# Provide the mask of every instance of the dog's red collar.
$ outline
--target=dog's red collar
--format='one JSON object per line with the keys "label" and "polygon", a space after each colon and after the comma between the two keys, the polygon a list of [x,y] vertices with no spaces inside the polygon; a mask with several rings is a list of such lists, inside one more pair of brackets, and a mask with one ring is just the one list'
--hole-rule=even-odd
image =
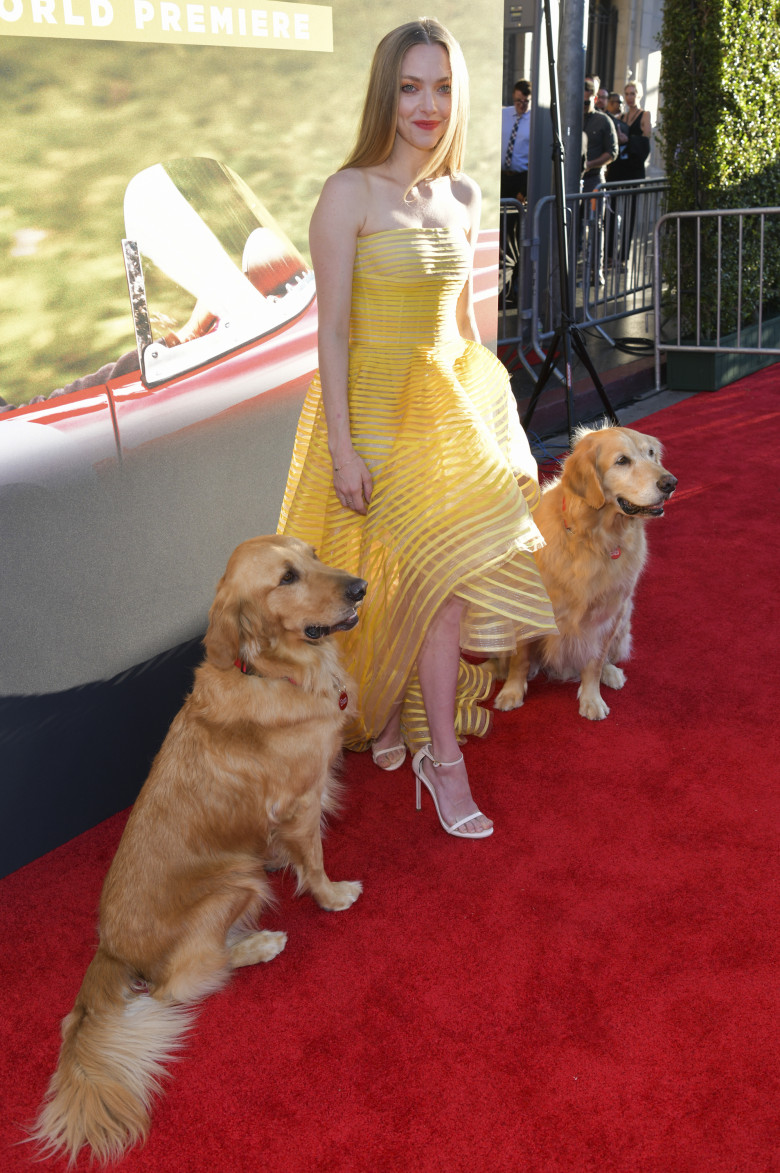
{"label": "dog's red collar", "polygon": [[[565,513],[566,503],[566,499],[562,495],[562,510],[564,529],[570,534],[574,534],[575,531],[566,523],[566,517]],[[617,545],[610,553],[610,558],[614,560],[620,557],[622,552],[621,548]]]}
{"label": "dog's red collar", "polygon": [[[341,711],[345,710],[349,702],[348,694],[345,688],[339,683],[334,681],[335,686],[339,693],[338,698],[338,704]],[[237,658],[234,662],[234,666],[240,669],[243,674],[253,675],[263,678],[262,674],[253,669],[247,662]],[[284,676],[276,679],[282,679],[287,681],[296,686],[300,683],[293,678],[288,676]]]}

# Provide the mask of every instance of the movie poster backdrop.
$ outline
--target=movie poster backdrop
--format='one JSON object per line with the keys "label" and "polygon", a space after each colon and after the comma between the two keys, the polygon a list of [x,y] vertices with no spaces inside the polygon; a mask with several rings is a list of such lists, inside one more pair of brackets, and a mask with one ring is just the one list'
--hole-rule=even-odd
{"label": "movie poster backdrop", "polygon": [[[275,530],[300,404],[316,363],[316,297],[307,240],[308,220],[325,177],[338,167],[353,142],[373,48],[384,31],[421,14],[416,5],[339,0],[331,6],[274,2],[199,4],[162,0],[0,0],[0,71],[3,99],[3,170],[0,212],[0,579],[6,619],[0,653],[0,736],[8,750],[0,791],[0,821],[11,844],[33,801],[46,830],[22,855],[51,846],[132,799],[189,679],[215,587],[231,549],[246,537]],[[466,167],[484,189],[483,230],[477,265],[478,319],[486,342],[495,340],[498,170],[503,9],[490,0],[442,0],[434,13],[462,42],[473,96]],[[72,797],[91,789],[81,817],[63,815]],[[37,797],[42,771],[61,798]]]}

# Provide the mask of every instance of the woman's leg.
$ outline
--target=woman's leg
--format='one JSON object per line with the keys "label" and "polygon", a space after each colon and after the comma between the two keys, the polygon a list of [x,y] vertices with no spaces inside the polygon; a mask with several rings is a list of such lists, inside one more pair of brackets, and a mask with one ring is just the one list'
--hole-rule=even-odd
{"label": "woman's leg", "polygon": [[[455,762],[461,755],[454,728],[456,689],[460,657],[460,622],[464,603],[453,596],[437,613],[427,632],[417,660],[417,669],[431,737],[432,752],[437,762]],[[435,766],[427,759],[423,759],[423,768],[426,777],[435,789],[443,819],[450,825],[478,808],[471,795],[465,763],[461,761],[452,766]],[[493,825],[491,821],[481,814],[461,827],[466,832],[486,830]]]}

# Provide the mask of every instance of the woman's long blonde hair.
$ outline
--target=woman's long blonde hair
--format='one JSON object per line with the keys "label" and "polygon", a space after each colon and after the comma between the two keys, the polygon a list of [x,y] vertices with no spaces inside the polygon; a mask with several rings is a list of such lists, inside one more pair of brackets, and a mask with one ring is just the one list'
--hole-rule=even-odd
{"label": "woman's long blonde hair", "polygon": [[362,116],[355,146],[340,169],[374,166],[385,162],[391,153],[395,140],[403,58],[408,50],[417,44],[442,45],[448,53],[450,63],[452,107],[447,128],[422,172],[416,176],[409,189],[424,178],[435,178],[445,174],[456,175],[463,167],[468,116],[468,75],[460,46],[444,26],[434,19],[422,18],[400,26],[385,35],[376,48],[373,58]]}

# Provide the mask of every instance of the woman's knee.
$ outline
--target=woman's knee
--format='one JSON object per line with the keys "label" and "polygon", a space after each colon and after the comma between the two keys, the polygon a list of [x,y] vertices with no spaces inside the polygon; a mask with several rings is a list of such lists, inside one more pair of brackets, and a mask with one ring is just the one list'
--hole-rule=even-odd
{"label": "woman's knee", "polygon": [[452,629],[459,632],[461,619],[466,603],[456,595],[451,595],[442,605],[436,614],[433,625],[440,631]]}
{"label": "woman's knee", "polygon": [[456,595],[451,595],[442,606],[440,613],[448,618],[460,620],[465,606],[465,601]]}

